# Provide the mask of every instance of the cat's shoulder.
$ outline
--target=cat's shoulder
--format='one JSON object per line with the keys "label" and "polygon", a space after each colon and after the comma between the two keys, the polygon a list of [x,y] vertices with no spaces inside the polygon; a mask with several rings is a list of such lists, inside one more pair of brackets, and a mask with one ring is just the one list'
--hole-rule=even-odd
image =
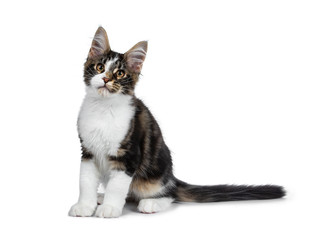
{"label": "cat's shoulder", "polygon": [[140,99],[135,96],[133,98],[133,103],[135,106],[138,113],[144,112],[146,111],[150,113],[150,110],[149,109],[143,101],[143,100]]}

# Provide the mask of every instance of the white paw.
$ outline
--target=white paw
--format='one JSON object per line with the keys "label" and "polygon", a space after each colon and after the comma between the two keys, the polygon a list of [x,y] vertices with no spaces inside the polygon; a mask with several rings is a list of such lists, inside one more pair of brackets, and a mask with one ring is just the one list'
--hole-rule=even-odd
{"label": "white paw", "polygon": [[153,201],[153,199],[144,199],[140,201],[138,206],[138,210],[143,213],[153,213],[161,211],[161,209],[157,202]]}
{"label": "white paw", "polygon": [[95,215],[96,217],[105,218],[115,218],[120,216],[122,212],[122,210],[107,204],[101,204],[103,205],[99,205],[96,211]]}
{"label": "white paw", "polygon": [[69,211],[69,216],[78,217],[85,217],[92,216],[95,210],[96,206],[97,205],[93,205],[84,203],[77,203],[73,205]]}
{"label": "white paw", "polygon": [[174,199],[168,198],[160,198],[158,199],[144,199],[140,200],[138,207],[138,210],[143,213],[154,213],[162,211],[168,208],[171,204],[173,200]]}

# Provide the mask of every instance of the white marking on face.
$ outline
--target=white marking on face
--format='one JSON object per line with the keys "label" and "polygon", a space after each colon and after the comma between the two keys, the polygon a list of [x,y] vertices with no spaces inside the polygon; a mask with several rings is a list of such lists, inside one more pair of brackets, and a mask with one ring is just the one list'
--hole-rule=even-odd
{"label": "white marking on face", "polygon": [[113,58],[115,59],[112,59],[106,62],[105,67],[105,72],[106,72],[110,71],[110,67],[119,59],[117,58]]}
{"label": "white marking on face", "polygon": [[[103,73],[95,75],[91,80],[90,82],[92,87],[95,89],[101,88],[101,87],[105,86],[105,81],[104,83],[103,77],[105,77],[107,72],[109,72],[111,67],[118,59],[117,57],[115,58],[110,60],[106,62],[105,66],[105,70]],[[107,90],[101,90],[96,92],[103,96],[107,96],[108,95]],[[108,86],[112,86],[112,84],[111,82],[107,82]]]}
{"label": "white marking on face", "polygon": [[104,86],[105,84],[102,78],[105,77],[105,71],[104,73],[98,74],[93,77],[90,82],[91,83],[91,87],[95,88],[96,89]]}

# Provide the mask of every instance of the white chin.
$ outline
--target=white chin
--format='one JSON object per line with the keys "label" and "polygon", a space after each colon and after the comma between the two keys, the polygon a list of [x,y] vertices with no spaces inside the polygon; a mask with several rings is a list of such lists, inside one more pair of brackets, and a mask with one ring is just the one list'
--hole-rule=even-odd
{"label": "white chin", "polygon": [[110,94],[108,90],[104,87],[98,89],[98,94],[102,96],[108,96]]}

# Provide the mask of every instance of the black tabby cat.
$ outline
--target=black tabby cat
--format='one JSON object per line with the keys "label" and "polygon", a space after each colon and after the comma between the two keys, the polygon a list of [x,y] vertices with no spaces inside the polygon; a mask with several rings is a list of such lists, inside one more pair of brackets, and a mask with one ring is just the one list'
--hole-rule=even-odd
{"label": "black tabby cat", "polygon": [[[85,66],[84,77],[86,88],[86,95],[81,108],[78,121],[78,130],[82,146],[82,156],[80,176],[80,194],[78,202],[72,206],[69,212],[69,216],[90,216],[94,214],[98,217],[117,217],[121,215],[125,200],[129,197],[139,201],[138,210],[145,213],[157,212],[168,208],[173,201],[188,202],[209,202],[281,198],[285,195],[282,187],[269,185],[259,186],[233,185],[199,186],[188,184],[175,178],[172,172],[172,163],[170,152],[163,139],[160,128],[148,108],[133,94],[147,51],[147,42],[143,41],[138,43],[124,54],[111,51],[106,31],[100,26],[94,37]],[[105,197],[97,208],[97,188],[101,182],[105,189]]]}

